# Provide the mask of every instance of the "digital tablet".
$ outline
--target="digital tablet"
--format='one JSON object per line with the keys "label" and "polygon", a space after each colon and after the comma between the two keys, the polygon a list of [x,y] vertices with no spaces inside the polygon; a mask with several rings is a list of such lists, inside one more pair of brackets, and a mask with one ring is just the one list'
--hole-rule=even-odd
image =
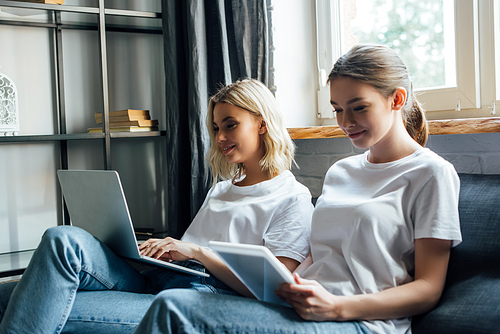
{"label": "digital tablet", "polygon": [[293,283],[295,282],[291,273],[271,252],[269,249],[263,246],[210,241],[208,246],[218,254],[229,269],[233,272],[258,300],[287,306],[291,306],[278,297],[275,293],[281,283]]}

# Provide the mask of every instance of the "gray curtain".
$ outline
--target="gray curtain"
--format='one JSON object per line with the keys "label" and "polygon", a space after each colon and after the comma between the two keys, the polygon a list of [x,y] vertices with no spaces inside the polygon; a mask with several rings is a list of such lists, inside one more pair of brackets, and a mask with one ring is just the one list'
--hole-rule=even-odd
{"label": "gray curtain", "polygon": [[203,202],[208,189],[205,156],[209,146],[209,139],[205,124],[208,100],[220,87],[241,78],[255,78],[267,84],[268,68],[268,26],[266,0],[162,0],[162,9],[166,87],[166,130],[168,199],[167,214],[169,234],[178,238],[183,234]]}

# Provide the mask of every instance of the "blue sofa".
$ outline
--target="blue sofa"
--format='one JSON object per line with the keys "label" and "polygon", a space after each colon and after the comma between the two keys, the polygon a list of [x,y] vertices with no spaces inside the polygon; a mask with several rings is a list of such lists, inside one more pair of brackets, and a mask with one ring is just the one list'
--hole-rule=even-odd
{"label": "blue sofa", "polygon": [[438,306],[429,313],[415,317],[413,321],[413,334],[451,333],[456,334],[500,333],[500,175],[460,174],[461,186],[459,202],[459,211],[463,240],[461,244],[452,249],[445,288]]}
{"label": "blue sofa", "polygon": [[[414,317],[412,330],[414,334],[445,334],[449,333],[458,334],[500,334],[500,175],[459,174],[461,182],[459,205],[459,210],[463,240],[461,244],[452,249],[450,259],[446,284],[442,297],[438,306],[427,314]],[[92,298],[93,291],[78,295],[76,302],[86,303],[86,298]],[[145,313],[146,309],[137,311],[140,317]],[[149,295],[145,298],[154,298]]]}

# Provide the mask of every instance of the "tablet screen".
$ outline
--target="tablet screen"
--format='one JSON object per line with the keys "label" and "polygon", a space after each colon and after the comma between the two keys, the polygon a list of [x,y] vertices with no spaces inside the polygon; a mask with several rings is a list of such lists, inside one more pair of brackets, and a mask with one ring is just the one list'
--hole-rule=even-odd
{"label": "tablet screen", "polygon": [[[282,305],[291,306],[282,301],[275,293],[281,283],[289,282],[293,282],[293,276],[283,264],[273,256],[268,249],[263,246],[257,246],[241,245],[241,247],[234,244],[222,245],[215,245],[211,243],[212,248],[217,252],[231,270],[254,295],[258,300],[270,302]],[[227,248],[238,248],[232,250]]]}

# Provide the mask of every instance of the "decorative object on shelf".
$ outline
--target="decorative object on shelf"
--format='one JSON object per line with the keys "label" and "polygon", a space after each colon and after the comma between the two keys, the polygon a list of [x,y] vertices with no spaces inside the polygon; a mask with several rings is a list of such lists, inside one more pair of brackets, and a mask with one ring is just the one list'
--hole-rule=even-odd
{"label": "decorative object on shelf", "polygon": [[[131,132],[154,131],[158,131],[158,120],[151,120],[151,118],[148,110],[142,110],[124,109],[126,110],[113,111],[109,112],[109,120],[110,132]],[[88,133],[102,133],[102,126],[97,128],[88,128]],[[102,124],[102,113],[95,113],[96,124]]]}
{"label": "decorative object on shelf", "polygon": [[19,130],[19,122],[18,99],[18,94],[17,89],[13,81],[7,76],[1,73],[0,74],[0,136],[17,135]]}

